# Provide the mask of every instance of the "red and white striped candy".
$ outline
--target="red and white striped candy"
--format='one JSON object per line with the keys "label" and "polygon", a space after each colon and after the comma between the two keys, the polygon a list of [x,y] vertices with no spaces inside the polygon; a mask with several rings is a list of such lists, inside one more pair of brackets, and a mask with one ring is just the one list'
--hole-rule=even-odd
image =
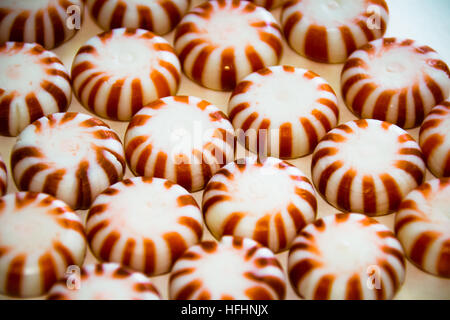
{"label": "red and white striped candy", "polygon": [[79,49],[72,66],[72,81],[74,90],[79,100],[85,107],[101,117],[117,120],[127,121],[145,105],[159,98],[175,94],[179,86],[181,69],[178,59],[171,45],[163,38],[155,35],[149,31],[138,29],[127,29],[121,28],[102,33],[90,39]]}
{"label": "red and white striped candy", "polygon": [[400,128],[387,122],[383,122],[376,120],[360,120],[346,123],[332,130],[319,144],[314,153],[312,161],[312,175],[315,186],[328,202],[335,207],[347,212],[356,212],[371,215],[383,215],[397,210],[403,197],[415,188],[423,183],[426,167],[419,146],[407,132]]}
{"label": "red and white striped candy", "polygon": [[290,46],[301,55],[316,61],[326,63],[343,63],[350,54],[367,43],[383,36],[386,31],[389,18],[389,10],[385,0],[355,0],[349,1],[327,0],[293,0],[286,3],[281,14],[281,22],[285,36]]}
{"label": "red and white striped candy", "polygon": [[86,225],[87,237],[93,252],[101,261],[117,262],[149,275],[159,275],[169,272],[174,262],[189,247],[196,244],[202,239],[203,224],[201,212],[195,200],[185,189],[166,180],[138,177],[120,182],[105,190],[94,202],[88,214]]}
{"label": "red and white striped candy", "polygon": [[[338,124],[339,112],[337,98],[333,90],[327,82],[316,74],[310,71],[289,66],[276,66],[263,69],[251,74],[238,84],[229,101],[229,112],[230,120],[238,133],[239,140],[244,143],[248,149],[262,157],[267,155],[285,159],[301,157],[313,152],[318,142],[324,137],[326,133]],[[245,143],[242,138],[245,134]]]}
{"label": "red and white striped candy", "polygon": [[405,280],[405,260],[401,245],[394,235],[387,227],[373,219],[360,214],[338,214],[325,217],[305,227],[295,240],[289,254],[288,263],[288,272],[291,284],[294,289],[299,296],[306,299],[323,300],[385,300],[392,299]]}
{"label": "red and white striped candy", "polygon": [[171,299],[178,300],[284,300],[286,289],[286,282],[284,273],[281,266],[273,253],[267,248],[263,247],[253,240],[245,238],[226,236],[218,243],[211,241],[206,241],[188,249],[175,264],[169,280],[169,295]]}
{"label": "red and white striped candy", "polygon": [[263,7],[268,10],[276,9],[277,8],[284,4],[287,1],[285,0],[249,0],[249,2],[251,2],[256,5],[259,6]]}
{"label": "red and white striped candy", "polygon": [[78,275],[76,269],[72,274],[68,274],[66,278],[56,283],[49,292],[47,298],[49,300],[160,300],[161,297],[157,289],[152,283],[144,274],[137,272],[133,272],[124,268],[118,264],[112,263],[105,263],[103,264],[92,264],[84,266]]}
{"label": "red and white striped candy", "polygon": [[11,41],[33,43],[37,43],[43,46],[47,49],[51,49],[58,46],[72,38],[81,26],[82,19],[84,14],[84,5],[83,0],[2,0],[0,4],[0,43]]}
{"label": "red and white striped candy", "polygon": [[122,179],[126,166],[124,152],[122,144],[116,133],[100,120],[84,114],[83,113],[58,113],[43,117],[27,127],[20,135],[13,149],[11,157],[11,169],[18,189],[26,191],[44,192],[64,201],[75,209],[83,209],[88,208],[97,195],[109,186]]}
{"label": "red and white striped candy", "polygon": [[450,192],[450,179],[444,178],[429,181],[413,191],[405,197],[396,216],[395,227],[396,233],[403,246],[407,257],[417,266],[421,269],[427,272],[441,277],[450,278],[450,208],[449,204]]}
{"label": "red and white striped candy", "polygon": [[69,266],[81,265],[85,257],[86,243],[83,225],[80,217],[63,202],[48,195],[26,192],[10,194],[0,198],[0,293],[16,297],[32,297],[39,296],[47,292],[57,280],[63,277]]}
{"label": "red and white striped candy", "polygon": [[178,54],[185,73],[192,80],[205,87],[216,90],[233,90],[237,83],[247,75],[264,67],[277,64],[281,57],[282,51],[281,32],[278,24],[270,12],[247,1],[233,0],[219,0],[206,2],[196,7],[184,17],[176,29],[174,46]]}
{"label": "red and white striped candy", "polygon": [[317,203],[314,189],[306,176],[297,168],[276,158],[268,158],[261,160],[254,157],[238,160],[227,165],[218,172],[209,182],[203,195],[203,211],[206,224],[213,235],[218,239],[225,235],[231,235],[251,238],[266,246],[276,253],[288,249],[294,238],[303,227],[314,220],[317,210]]}
{"label": "red and white striped candy", "polygon": [[8,183],[7,168],[4,162],[2,157],[0,155],[0,196],[6,195]]}
{"label": "red and white striped candy", "polygon": [[190,0],[97,0],[87,0],[86,3],[93,18],[102,29],[107,30],[124,27],[129,28],[137,28],[149,30],[159,35],[163,35],[171,31],[179,22],[189,8]]}
{"label": "red and white striped candy", "polygon": [[364,118],[371,118],[389,122],[407,129],[419,126],[432,108],[447,98],[450,92],[450,72],[447,65],[435,51],[429,47],[421,45],[412,40],[407,40],[392,38],[384,38],[372,42],[352,54],[347,61],[342,72],[341,79],[342,95],[349,109],[359,117]]}
{"label": "red and white striped candy", "polygon": [[428,167],[433,174],[437,177],[450,177],[450,99],[432,109],[422,125],[420,133],[420,138],[419,142],[423,153],[427,162]]}
{"label": "red and white striped candy", "polygon": [[30,44],[19,42],[8,42],[0,46],[0,134],[8,136],[16,136],[28,125],[43,116],[53,113],[66,111],[71,101],[72,90],[69,76],[65,67],[56,55],[37,44]]}
{"label": "red and white striped candy", "polygon": [[136,175],[150,177],[164,178],[180,185],[192,192],[201,190],[213,175],[224,165],[234,160],[234,130],[227,118],[217,107],[200,98],[183,96],[163,98],[143,108],[132,120],[126,132],[125,139],[125,149],[127,160],[131,169]]}

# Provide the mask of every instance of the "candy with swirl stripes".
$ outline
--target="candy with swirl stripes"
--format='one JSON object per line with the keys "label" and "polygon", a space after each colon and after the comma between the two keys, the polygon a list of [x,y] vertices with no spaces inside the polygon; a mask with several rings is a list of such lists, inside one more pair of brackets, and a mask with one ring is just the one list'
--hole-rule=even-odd
{"label": "candy with swirl stripes", "polygon": [[318,190],[330,204],[346,212],[364,213],[370,215],[384,215],[397,210],[403,197],[415,188],[423,183],[426,168],[421,151],[418,145],[408,133],[402,129],[389,123],[376,120],[360,120],[349,122],[338,127],[329,132],[316,148],[312,161],[312,173],[314,184]]}
{"label": "candy with swirl stripes", "polygon": [[233,90],[237,83],[249,74],[264,67],[277,64],[281,57],[282,51],[281,32],[278,24],[270,12],[247,1],[233,0],[217,0],[204,3],[195,8],[184,17],[176,29],[174,46],[178,54],[185,73],[189,78],[201,85],[210,89],[226,91]]}
{"label": "candy with swirl stripes", "polygon": [[358,117],[387,121],[406,129],[420,126],[426,116],[433,107],[444,101],[450,93],[450,72],[448,66],[433,49],[409,39],[383,38],[372,42],[353,53],[347,61],[342,71],[341,80],[342,95],[349,109]]}
{"label": "candy with swirl stripes", "polygon": [[445,278],[450,278],[450,210],[449,206],[450,190],[450,178],[442,178],[429,181],[413,191],[405,197],[395,218],[395,230],[409,260],[421,269],[429,273]]}
{"label": "candy with swirl stripes", "polygon": [[63,202],[48,195],[28,192],[13,193],[0,198],[0,293],[15,297],[23,298],[40,296],[48,291],[57,280],[63,277],[69,266],[81,265],[85,257],[86,245],[84,230],[81,218]]}
{"label": "candy with swirl stripes", "polygon": [[334,214],[318,220],[314,223],[306,226],[295,240],[289,253],[288,264],[288,274],[292,286],[299,296],[306,299],[323,300],[385,300],[392,299],[405,280],[405,262],[404,255],[401,245],[394,235],[387,227],[373,219],[360,214]]}
{"label": "candy with swirl stripes", "polygon": [[37,43],[43,46],[47,49],[52,49],[71,39],[81,27],[82,20],[84,12],[84,0],[3,0],[0,3],[0,43],[11,41],[33,43]]}
{"label": "candy with swirl stripes", "polygon": [[326,133],[337,125],[339,116],[338,102],[334,91],[326,81],[313,72],[303,69],[286,66],[276,66],[262,69],[250,75],[237,85],[229,102],[229,114],[230,120],[236,130],[239,141],[252,151],[262,157],[269,155],[284,159],[297,158],[312,153],[320,140],[324,137]]}
{"label": "candy with swirl stripes", "polygon": [[28,125],[43,116],[53,113],[66,111],[71,101],[72,90],[69,76],[65,67],[56,55],[37,44],[29,44],[21,42],[8,42],[0,46],[0,135],[16,136]]}
{"label": "candy with swirl stripes", "polygon": [[425,120],[421,127],[419,142],[423,153],[427,162],[428,167],[433,174],[437,177],[450,177],[450,101],[446,100],[441,104],[432,109],[432,110]]}
{"label": "candy with swirl stripes", "polygon": [[213,175],[224,165],[234,160],[234,130],[227,118],[217,107],[200,98],[184,96],[176,96],[161,99],[145,107],[134,116],[128,127],[125,137],[125,149],[127,160],[132,171],[138,176],[154,177],[167,179],[182,186],[191,192],[200,191]]}
{"label": "candy with swirl stripes", "polygon": [[285,36],[290,46],[298,53],[312,60],[325,63],[343,63],[349,55],[362,46],[373,40],[382,37],[386,31],[389,18],[388,6],[384,0],[354,0],[350,1],[328,0],[291,0],[284,5],[281,17],[281,22]]}
{"label": "candy with swirl stripes", "polygon": [[252,157],[238,160],[227,165],[218,172],[209,182],[203,195],[203,211],[206,224],[213,235],[218,239],[225,235],[231,235],[251,238],[275,252],[279,252],[288,249],[294,238],[303,227],[315,219],[317,208],[317,203],[314,189],[306,176],[297,168],[285,162],[275,158],[267,158],[263,160]]}
{"label": "candy with swirl stripes", "polygon": [[129,28],[137,28],[149,30],[159,35],[163,35],[171,31],[179,22],[188,9],[191,1],[189,0],[97,0],[87,0],[86,4],[93,18],[102,29],[107,30],[124,27]]}
{"label": "candy with swirl stripes", "polygon": [[174,300],[280,300],[284,299],[286,291],[285,275],[280,264],[273,253],[267,248],[263,247],[253,240],[245,238],[226,236],[219,243],[212,241],[205,241],[188,249],[175,264],[169,279],[169,297]]}
{"label": "candy with swirl stripes", "polygon": [[77,270],[72,273],[68,273],[65,278],[54,285],[49,292],[47,298],[49,300],[160,300],[161,298],[158,290],[144,274],[126,269],[120,265],[115,263],[105,263],[103,264],[91,264],[84,266],[80,269],[80,274],[76,274]]}
{"label": "candy with swirl stripes", "polygon": [[0,155],[0,196],[2,196],[6,194],[8,185],[8,181],[7,168],[5,162],[4,162],[2,157]]}
{"label": "candy with swirl stripes", "polygon": [[152,276],[169,272],[173,264],[187,248],[198,243],[201,239],[203,230],[203,224],[201,212],[194,198],[183,188],[163,179],[138,177],[120,182],[105,190],[94,202],[87,216],[86,227],[87,238],[91,248],[96,257],[103,261],[115,262]]}
{"label": "candy with swirl stripes", "polygon": [[120,28],[105,32],[90,39],[79,50],[73,61],[72,70],[72,80],[74,91],[83,106],[101,117],[116,120],[127,121],[145,105],[163,97],[172,95],[177,92],[180,79],[180,63],[172,47],[165,39],[145,30]]}
{"label": "candy with swirl stripes", "polygon": [[54,114],[41,118],[30,125],[20,134],[13,149],[11,157],[11,168],[14,179],[18,188],[24,191],[44,192],[64,201],[75,209],[84,209],[88,208],[97,195],[112,184],[122,179],[126,165],[124,152],[122,144],[116,133],[100,120],[84,114],[68,112]]}

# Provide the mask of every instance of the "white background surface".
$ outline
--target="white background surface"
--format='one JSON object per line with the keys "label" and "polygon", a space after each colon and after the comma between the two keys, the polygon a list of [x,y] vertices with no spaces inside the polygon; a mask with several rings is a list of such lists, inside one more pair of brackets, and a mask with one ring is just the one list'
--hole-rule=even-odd
{"label": "white background surface", "polygon": [[[432,47],[440,53],[445,62],[450,63],[450,0],[387,0],[390,11],[390,20],[386,36],[391,36],[414,39]],[[450,299],[450,280],[441,279],[422,272],[407,261],[407,268],[406,281],[394,299]],[[338,95],[341,114],[340,123],[356,119],[345,106],[342,100],[340,92],[340,73],[343,65],[328,65],[316,63],[303,58],[290,49],[284,40],[284,53],[280,64],[290,65],[309,69],[319,74],[329,82]],[[91,37],[103,31],[94,24],[91,18],[86,12],[84,22],[81,29],[76,36],[60,47],[53,50],[61,59],[69,71],[77,50]],[[230,93],[217,92],[200,87],[183,76],[178,94],[198,96],[218,106],[222,111],[226,112]],[[9,160],[11,150],[15,142],[15,138],[0,137],[0,153],[7,163],[9,172]],[[337,211],[318,196],[318,218],[337,213]],[[164,299],[167,299],[168,275],[151,278],[160,291]],[[299,167],[311,180],[310,165],[311,161],[311,156],[289,162]],[[105,121],[117,132],[123,141],[127,123]],[[91,114],[73,97],[69,111],[82,112]],[[394,214],[376,219],[393,230]],[[287,251],[277,256],[285,268],[287,260]],[[298,299],[288,283],[287,299]],[[13,192],[17,190],[10,175],[8,192]],[[89,252],[84,263],[93,263],[97,260]],[[281,9],[271,11],[279,22]],[[198,192],[193,195],[200,205],[202,192]],[[164,37],[172,44],[174,31]],[[419,129],[408,131],[417,140]],[[205,227],[204,239],[213,239]],[[193,0],[190,8],[204,1],[198,0]],[[133,177],[132,173],[127,169],[126,178]],[[427,180],[433,179],[432,173],[427,172]],[[87,211],[78,211],[84,218]],[[243,156],[242,150],[237,155]],[[0,296],[0,299],[8,298]]]}

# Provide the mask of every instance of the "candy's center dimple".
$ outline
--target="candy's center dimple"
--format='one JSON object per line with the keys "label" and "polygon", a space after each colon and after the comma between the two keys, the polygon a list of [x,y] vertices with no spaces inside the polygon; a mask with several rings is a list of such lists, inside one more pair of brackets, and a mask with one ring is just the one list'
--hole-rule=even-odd
{"label": "candy's center dimple", "polygon": [[320,26],[324,26],[327,28],[335,28],[344,25],[353,24],[355,19],[362,15],[366,10],[366,6],[365,1],[352,1],[330,0],[303,0],[297,4],[303,13],[303,17],[307,17],[309,21]]}
{"label": "candy's center dimple", "polygon": [[126,78],[130,76],[144,76],[148,77],[151,72],[151,69],[159,63],[159,56],[153,47],[151,40],[134,37],[117,36],[109,39],[107,42],[103,43],[97,48],[98,54],[92,56],[92,58],[99,69],[107,71],[111,75],[119,77]]}
{"label": "candy's center dimple", "polygon": [[95,137],[89,132],[85,132],[86,129],[81,128],[77,125],[70,122],[53,128],[46,128],[46,130],[42,130],[36,137],[35,145],[39,145],[48,162],[53,164],[57,167],[66,168],[73,170],[77,170],[79,165],[82,161],[88,161],[96,158],[96,153],[92,151],[95,146]]}
{"label": "candy's center dimple", "polygon": [[59,237],[60,232],[59,228],[47,212],[48,208],[43,208],[36,206],[30,206],[21,209],[19,212],[9,214],[6,218],[8,220],[0,220],[1,225],[2,224],[8,225],[8,228],[1,232],[0,239],[0,246],[4,245],[4,246],[13,248],[18,252],[34,254],[49,250],[53,245],[53,241]]}
{"label": "candy's center dimple", "polygon": [[317,82],[307,79],[300,73],[293,73],[274,70],[273,74],[258,78],[257,85],[253,86],[245,93],[247,101],[251,101],[259,113],[264,117],[271,119],[271,125],[276,126],[288,122],[296,122],[302,117],[310,116],[311,112],[316,106],[321,94],[318,88]]}
{"label": "candy's center dimple", "polygon": [[288,205],[294,196],[294,188],[293,183],[289,176],[278,169],[267,167],[260,168],[258,167],[247,166],[246,170],[240,174],[237,173],[232,185],[230,187],[230,193],[233,197],[233,211],[244,212],[257,217],[261,217],[269,213],[276,213]]}
{"label": "candy's center dimple", "polygon": [[8,92],[15,92],[19,94],[26,95],[30,92],[34,91],[36,92],[41,90],[40,84],[46,76],[42,66],[37,63],[36,59],[29,55],[24,53],[16,53],[12,54],[8,53],[4,53],[0,55],[0,75],[4,75],[0,77],[0,88]]}
{"label": "candy's center dimple", "polygon": [[329,1],[327,5],[329,9],[334,10],[338,8],[339,7],[339,3],[335,0],[330,0],[332,1]]}
{"label": "candy's center dimple", "polygon": [[56,143],[57,147],[58,150],[63,153],[70,156],[75,156],[80,152],[81,146],[80,148],[80,143],[77,142],[78,139],[73,139],[76,141],[73,141],[65,143]]}
{"label": "candy's center dimple", "polygon": [[82,138],[83,137],[73,137],[73,139],[69,141],[60,141],[63,140],[59,138],[59,139],[55,137],[54,139],[50,140],[49,145],[51,145],[51,150],[56,150],[63,155],[70,157],[74,157],[80,154],[80,152],[82,149],[82,144],[78,143],[77,140],[81,142],[82,140],[78,140]]}
{"label": "candy's center dimple", "polygon": [[405,66],[404,65],[400,63],[394,62],[395,63],[388,64],[386,68],[387,71],[391,73],[395,73],[402,72],[405,70]]}
{"label": "candy's center dimple", "polygon": [[366,268],[372,264],[376,263],[379,250],[377,241],[372,232],[368,229],[363,227],[357,222],[350,221],[346,223],[333,225],[329,227],[316,238],[317,245],[321,254],[321,259],[325,264],[334,268],[333,272],[352,272]]}
{"label": "candy's center dimple", "polygon": [[395,47],[384,50],[381,50],[379,54],[373,55],[370,59],[368,72],[369,74],[375,82],[383,86],[394,89],[401,89],[410,86],[416,82],[426,66],[426,63],[420,55],[414,52],[408,47]]}
{"label": "candy's center dimple", "polygon": [[235,10],[216,10],[209,20],[203,20],[198,22],[199,24],[200,30],[205,30],[204,34],[208,39],[211,42],[223,47],[244,47],[249,42],[259,38],[258,32],[255,28],[251,27],[252,20],[250,14],[243,14]]}
{"label": "candy's center dimple", "polygon": [[360,174],[369,173],[373,174],[380,173],[389,172],[392,168],[396,159],[398,159],[398,151],[399,149],[398,136],[387,131],[377,126],[370,126],[365,129],[358,129],[354,134],[346,136],[347,140],[339,145],[339,153],[342,160],[351,167],[357,169]]}
{"label": "candy's center dimple", "polygon": [[173,161],[177,161],[177,156],[181,154],[186,155],[192,163],[196,160],[192,155],[192,149],[202,150],[205,143],[209,141],[214,134],[217,127],[211,120],[208,111],[203,111],[194,105],[188,105],[182,102],[172,101],[167,107],[159,109],[157,113],[149,120],[148,125],[144,130],[149,135],[155,138],[151,141],[154,148],[168,151],[168,157]]}
{"label": "candy's center dimple", "polygon": [[83,281],[81,286],[78,291],[74,292],[79,298],[89,300],[93,299],[100,300],[112,300],[110,299],[120,300],[129,299],[129,297],[133,295],[132,284],[130,280],[126,279],[117,280],[112,276],[97,276],[87,280]]}
{"label": "candy's center dimple", "polygon": [[181,209],[177,207],[176,195],[166,190],[162,187],[158,188],[149,184],[144,184],[128,188],[120,189],[122,191],[109,200],[110,216],[112,225],[127,232],[131,235],[142,236],[148,236],[149,233],[156,236],[160,236],[169,230],[173,230],[177,223],[178,213]]}
{"label": "candy's center dimple", "polygon": [[134,55],[131,53],[125,53],[121,55],[120,55],[118,59],[119,61],[119,63],[129,63],[133,61],[134,59]]}
{"label": "candy's center dimple", "polygon": [[17,80],[18,78],[19,80],[22,75],[21,69],[22,69],[20,64],[16,64],[8,67],[6,74],[6,76],[10,79]]}
{"label": "candy's center dimple", "polygon": [[224,247],[218,247],[220,251],[206,255],[197,266],[196,276],[197,274],[203,281],[203,285],[218,295],[225,294],[233,295],[245,291],[248,286],[248,282],[244,279],[244,274],[252,269],[252,267],[249,262],[245,262],[243,257],[233,249]]}

